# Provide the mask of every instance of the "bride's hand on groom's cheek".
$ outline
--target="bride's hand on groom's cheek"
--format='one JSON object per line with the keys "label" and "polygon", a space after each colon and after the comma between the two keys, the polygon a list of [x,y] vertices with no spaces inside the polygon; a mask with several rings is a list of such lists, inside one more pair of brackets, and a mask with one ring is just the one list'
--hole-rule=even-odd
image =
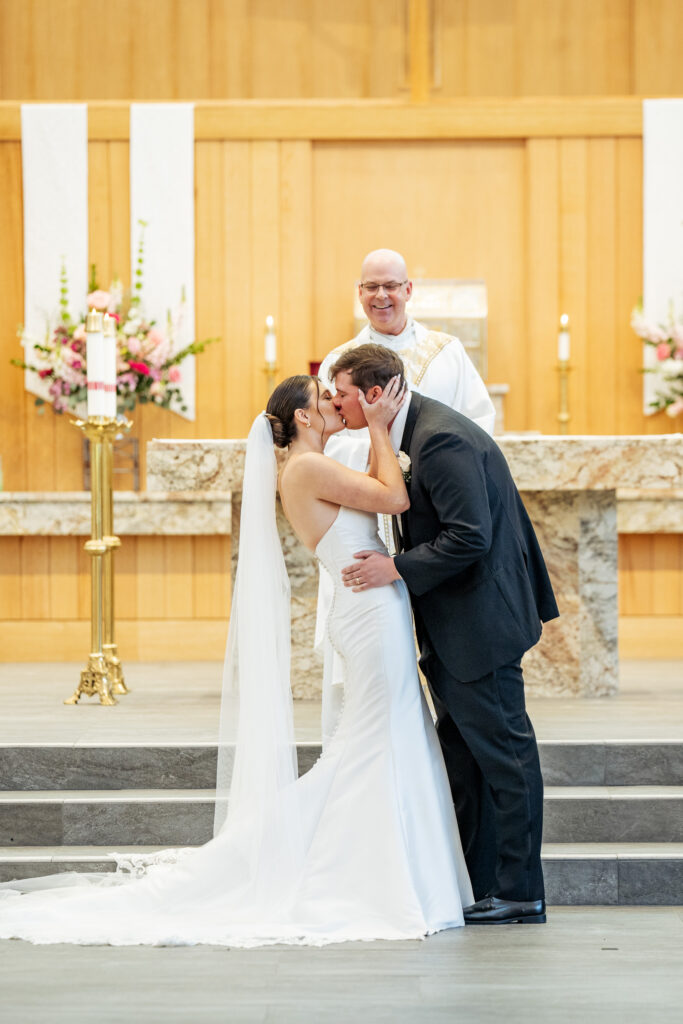
{"label": "bride's hand on groom's cheek", "polygon": [[386,585],[401,578],[394,564],[393,558],[375,551],[361,551],[354,554],[355,563],[344,568],[341,573],[344,586],[358,592],[372,588]]}

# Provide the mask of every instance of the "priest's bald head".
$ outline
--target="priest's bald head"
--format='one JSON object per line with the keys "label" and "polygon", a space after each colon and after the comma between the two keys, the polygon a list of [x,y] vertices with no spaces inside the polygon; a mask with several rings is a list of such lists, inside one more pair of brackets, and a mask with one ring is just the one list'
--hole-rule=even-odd
{"label": "priest's bald head", "polygon": [[412,292],[412,282],[409,278],[405,261],[401,254],[391,249],[378,249],[368,253],[363,262],[359,286],[359,296],[362,307],[373,328],[379,332],[389,335],[399,335],[404,328],[407,320],[405,306]]}

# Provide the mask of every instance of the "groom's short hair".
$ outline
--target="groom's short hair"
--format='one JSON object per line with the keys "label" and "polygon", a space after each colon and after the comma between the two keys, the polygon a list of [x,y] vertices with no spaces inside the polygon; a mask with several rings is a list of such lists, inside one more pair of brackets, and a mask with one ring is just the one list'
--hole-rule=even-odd
{"label": "groom's short hair", "polygon": [[401,384],[405,383],[405,373],[403,361],[395,352],[384,346],[372,343],[368,343],[346,349],[330,368],[329,375],[332,381],[341,372],[349,372],[353,385],[366,392],[376,385],[384,388],[392,377],[399,376]]}

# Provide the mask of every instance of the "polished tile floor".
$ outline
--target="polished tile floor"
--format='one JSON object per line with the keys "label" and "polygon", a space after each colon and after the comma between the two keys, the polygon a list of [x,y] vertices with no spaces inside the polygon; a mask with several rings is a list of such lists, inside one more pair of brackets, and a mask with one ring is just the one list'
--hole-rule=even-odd
{"label": "polished tile floor", "polygon": [[[0,744],[51,743],[78,744],[117,743],[214,743],[218,722],[222,666],[214,662],[187,662],[183,663],[132,663],[124,665],[130,692],[116,707],[101,707],[95,698],[83,698],[78,706],[66,706],[61,702],[76,689],[81,664],[0,664]],[[652,740],[683,739],[683,661],[622,661],[620,693],[615,697],[598,699],[538,698],[529,700],[529,711],[539,740]],[[295,702],[296,737],[301,741],[317,741],[320,737],[320,706],[314,701]]]}
{"label": "polished tile floor", "polygon": [[275,947],[245,951],[208,947],[178,948],[34,947],[22,942],[0,942],[0,1019],[6,1024],[118,1024],[123,1021],[189,1024],[264,1022],[271,1024],[348,1024],[479,1024],[575,1024],[679,1024],[683,997],[683,910],[666,908],[563,908],[552,910],[547,926],[456,929],[421,941],[350,943],[319,948]]}

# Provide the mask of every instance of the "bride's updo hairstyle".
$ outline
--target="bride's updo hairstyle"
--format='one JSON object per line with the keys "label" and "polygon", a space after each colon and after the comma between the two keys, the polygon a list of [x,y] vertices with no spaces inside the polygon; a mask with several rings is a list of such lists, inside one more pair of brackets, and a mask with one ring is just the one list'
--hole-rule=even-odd
{"label": "bride's updo hairstyle", "polygon": [[271,394],[266,407],[266,416],[270,423],[275,445],[281,448],[287,448],[296,437],[297,427],[294,417],[296,409],[308,409],[312,399],[311,382],[316,384],[316,408],[318,408],[319,390],[318,378],[307,375],[297,375],[288,378],[280,383]]}

